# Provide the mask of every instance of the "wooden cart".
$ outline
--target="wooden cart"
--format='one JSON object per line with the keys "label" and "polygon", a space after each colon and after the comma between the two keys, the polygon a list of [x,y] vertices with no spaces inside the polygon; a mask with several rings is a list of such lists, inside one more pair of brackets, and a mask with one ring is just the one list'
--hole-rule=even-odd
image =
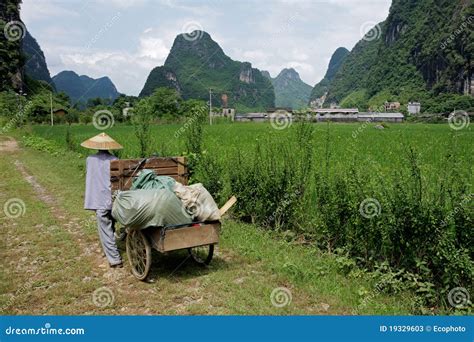
{"label": "wooden cart", "polygon": [[[145,280],[149,273],[152,261],[151,251],[152,247],[162,253],[178,250],[187,249],[191,258],[197,263],[203,265],[209,264],[213,256],[214,245],[218,243],[221,224],[218,220],[213,222],[195,222],[191,224],[186,224],[162,227],[149,227],[142,229],[134,229],[126,226],[126,250],[133,274],[138,280]],[[157,175],[169,176],[183,184],[187,184],[188,176],[185,157],[171,157],[165,158],[153,157],[146,159],[115,160],[110,162],[110,171],[112,194],[119,190],[128,190],[141,169],[152,169]]]}

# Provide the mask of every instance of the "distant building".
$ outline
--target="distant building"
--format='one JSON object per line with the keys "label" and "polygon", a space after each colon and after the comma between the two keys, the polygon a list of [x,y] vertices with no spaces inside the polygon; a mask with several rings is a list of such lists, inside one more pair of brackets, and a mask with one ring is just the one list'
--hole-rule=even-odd
{"label": "distant building", "polygon": [[321,122],[331,121],[332,122],[353,122],[357,121],[357,113],[341,114],[343,113],[329,113],[323,114],[325,113],[321,114],[316,114],[316,118],[315,116],[316,121]]}
{"label": "distant building", "polygon": [[266,113],[259,112],[257,113],[251,113],[236,115],[235,118],[236,121],[247,122],[245,121],[259,122],[263,122],[267,120],[268,118],[268,114]]}
{"label": "distant building", "polygon": [[400,109],[400,103],[398,102],[385,102],[384,107],[385,107],[385,111],[398,110]]}
{"label": "distant building", "polygon": [[418,102],[409,102],[407,106],[408,113],[411,115],[415,115],[420,113],[421,108],[421,104]]}
{"label": "distant building", "polygon": [[291,109],[287,108],[279,108],[277,109],[271,109],[267,111],[267,115],[268,119],[273,121],[276,120],[281,119],[288,120],[292,120],[293,112]]}
{"label": "distant building", "polygon": [[357,116],[357,121],[370,122],[403,122],[405,116],[401,113],[396,112],[384,113],[373,112],[369,112],[367,113],[359,113]]}
{"label": "distant building", "polygon": [[335,122],[401,122],[404,120],[404,116],[402,113],[394,112],[383,113],[377,112],[359,113],[357,108],[341,108],[337,109],[313,109],[312,112],[316,114],[312,119],[319,122],[324,122],[328,121]]}
{"label": "distant building", "polygon": [[293,115],[291,110],[279,109],[269,109],[267,113],[259,112],[250,113],[244,114],[239,114],[235,116],[235,121],[246,122],[261,122],[273,120],[276,118],[287,117],[291,119]]}
{"label": "distant building", "polygon": [[[122,110],[122,114],[124,117],[128,117],[130,115],[129,111],[133,109],[132,108],[130,105],[130,102],[124,102],[125,106]],[[133,111],[132,112],[133,114]]]}
{"label": "distant building", "polygon": [[235,115],[235,109],[233,108],[222,108],[222,115],[223,117],[227,117],[234,121]]}
{"label": "distant building", "polygon": [[293,112],[292,108],[284,107],[277,107],[273,108],[268,108],[267,110],[267,114],[277,113],[282,114],[292,114]]}
{"label": "distant building", "polygon": [[319,114],[354,114],[358,113],[358,108],[341,108],[337,107],[339,108],[319,108],[310,110],[314,113]]}
{"label": "distant building", "polygon": [[[319,108],[317,109],[313,109],[306,115],[306,119],[310,121],[323,122],[329,121],[334,122],[403,122],[404,118],[405,118],[403,114],[398,112],[388,112],[384,113],[376,112],[369,112],[359,113],[357,108]],[[281,110],[270,111],[266,113],[251,113],[235,116],[236,121],[264,122],[276,117],[286,116],[293,119],[293,112],[280,109]],[[298,117],[295,119],[300,119],[303,117]]]}
{"label": "distant building", "polygon": [[53,115],[54,115],[58,118],[62,117],[66,117],[64,116],[69,112],[65,109],[63,108],[59,108],[54,110],[53,111]]}

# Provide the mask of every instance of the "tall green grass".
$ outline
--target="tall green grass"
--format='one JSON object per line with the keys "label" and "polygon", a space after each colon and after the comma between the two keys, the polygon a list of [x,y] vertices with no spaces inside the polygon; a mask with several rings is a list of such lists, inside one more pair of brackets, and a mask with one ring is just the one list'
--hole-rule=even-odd
{"label": "tall green grass", "polygon": [[[316,248],[350,257],[358,266],[380,273],[381,290],[391,292],[402,286],[411,288],[419,294],[424,305],[447,305],[447,293],[455,287],[465,287],[471,294],[473,289],[473,235],[472,196],[473,134],[469,126],[461,131],[452,131],[447,125],[393,124],[382,130],[377,130],[371,125],[347,124],[294,124],[283,130],[275,130],[269,124],[238,123],[205,126],[199,155],[194,166],[193,180],[203,182],[221,205],[232,193],[239,198],[233,215],[242,221],[255,223],[266,229],[281,231],[294,238],[309,241]],[[32,132],[66,147],[66,133],[69,146],[72,141],[79,142],[97,133],[92,126],[72,126],[69,133],[62,127],[33,126]],[[175,134],[181,125],[168,125],[151,127],[155,150],[177,155],[186,151],[185,139]],[[136,157],[139,153],[139,147],[128,126],[115,126],[107,132],[125,146],[121,158]]]}

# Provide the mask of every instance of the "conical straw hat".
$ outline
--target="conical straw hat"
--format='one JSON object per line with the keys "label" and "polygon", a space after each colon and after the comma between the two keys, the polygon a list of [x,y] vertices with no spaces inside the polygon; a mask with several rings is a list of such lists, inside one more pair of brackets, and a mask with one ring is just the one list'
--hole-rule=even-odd
{"label": "conical straw hat", "polygon": [[82,146],[89,149],[106,150],[111,150],[122,149],[123,147],[108,135],[105,133],[101,133],[81,143],[81,147]]}

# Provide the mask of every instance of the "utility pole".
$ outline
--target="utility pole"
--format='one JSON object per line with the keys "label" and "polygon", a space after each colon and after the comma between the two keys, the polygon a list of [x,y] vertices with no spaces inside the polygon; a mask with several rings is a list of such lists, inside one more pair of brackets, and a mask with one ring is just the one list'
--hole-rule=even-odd
{"label": "utility pole", "polygon": [[209,91],[209,115],[210,125],[212,125],[212,88],[210,88]]}
{"label": "utility pole", "polygon": [[51,122],[51,126],[54,126],[53,109],[52,100],[52,92],[50,92],[50,108]]}

